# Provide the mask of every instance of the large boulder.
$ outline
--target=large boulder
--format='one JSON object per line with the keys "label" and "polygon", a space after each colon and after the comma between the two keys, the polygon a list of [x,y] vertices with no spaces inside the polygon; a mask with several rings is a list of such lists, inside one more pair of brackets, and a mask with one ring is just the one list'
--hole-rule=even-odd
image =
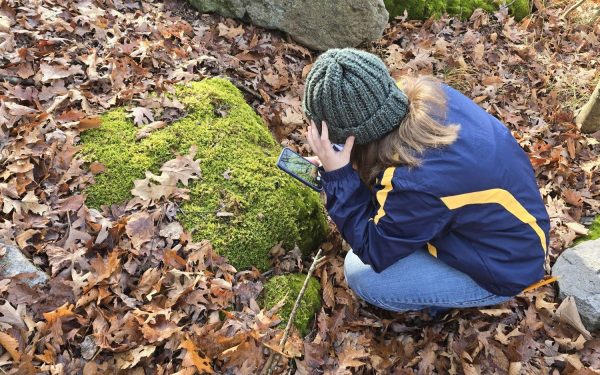
{"label": "large boulder", "polygon": [[224,16],[243,19],[262,27],[281,30],[287,33],[297,41],[305,46],[318,50],[325,50],[331,48],[354,47],[362,43],[378,39],[382,34],[388,20],[388,13],[382,0],[280,0],[189,0],[192,5],[202,12],[215,12]]}
{"label": "large boulder", "polygon": [[289,249],[296,244],[304,251],[312,250],[322,241],[327,230],[326,215],[318,194],[291,178],[275,166],[281,148],[275,141],[266,126],[244,99],[239,90],[228,79],[214,78],[178,86],[176,96],[185,106],[187,115],[164,128],[153,132],[146,138],[136,142],[137,129],[122,107],[103,114],[101,127],[84,132],[81,137],[83,158],[89,162],[98,162],[104,165],[105,171],[95,177],[95,183],[86,190],[88,206],[97,208],[130,199],[135,180],[144,178],[146,170],[158,175],[162,164],[174,158],[177,154],[187,155],[192,145],[198,146],[195,160],[199,160],[202,175],[199,179],[190,181],[189,199],[182,202],[177,218],[196,240],[210,239],[216,251],[225,256],[238,269],[254,266],[263,271],[270,267],[268,254],[270,249],[281,241]]}
{"label": "large boulder", "polygon": [[564,251],[557,260],[552,269],[553,276],[558,276],[559,296],[562,300],[568,296],[573,296],[582,319],[582,321],[588,330],[600,329],[600,239],[586,241]]}
{"label": "large boulder", "polygon": [[47,283],[49,276],[38,268],[22,253],[20,249],[14,246],[4,243],[0,241],[0,253],[3,253],[0,257],[0,278],[10,278],[18,276],[23,282],[32,287],[36,285]]}

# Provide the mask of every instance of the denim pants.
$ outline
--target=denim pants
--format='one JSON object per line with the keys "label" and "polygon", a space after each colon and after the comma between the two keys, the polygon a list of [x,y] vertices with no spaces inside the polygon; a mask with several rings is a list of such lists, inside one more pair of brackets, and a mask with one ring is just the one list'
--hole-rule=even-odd
{"label": "denim pants", "polygon": [[460,271],[455,269],[429,254],[426,250],[418,250],[388,267],[380,273],[376,273],[370,266],[365,264],[350,250],[345,257],[344,268],[345,277],[348,285],[359,297],[370,303],[383,309],[398,312],[402,311],[428,309],[432,315],[451,308],[461,308],[494,305],[507,301],[513,297],[495,295],[478,285],[472,278]]}

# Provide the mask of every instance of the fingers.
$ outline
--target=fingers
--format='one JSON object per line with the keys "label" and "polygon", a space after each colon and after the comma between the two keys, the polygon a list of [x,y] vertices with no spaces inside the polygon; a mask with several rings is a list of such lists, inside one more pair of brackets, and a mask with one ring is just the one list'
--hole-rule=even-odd
{"label": "fingers", "polygon": [[314,122],[311,121],[311,125],[308,127],[308,131],[307,140],[313,152],[316,152],[317,142],[315,142],[315,131]]}
{"label": "fingers", "polygon": [[321,141],[329,141],[328,130],[328,129],[327,125],[325,121],[322,121],[321,137]]}
{"label": "fingers", "polygon": [[306,159],[316,166],[318,167],[322,165],[321,164],[320,160],[318,156],[308,156],[310,157],[306,157]]}
{"label": "fingers", "polygon": [[342,151],[345,157],[350,157],[351,151],[355,141],[355,136],[350,136],[346,139],[345,143],[344,148]]}

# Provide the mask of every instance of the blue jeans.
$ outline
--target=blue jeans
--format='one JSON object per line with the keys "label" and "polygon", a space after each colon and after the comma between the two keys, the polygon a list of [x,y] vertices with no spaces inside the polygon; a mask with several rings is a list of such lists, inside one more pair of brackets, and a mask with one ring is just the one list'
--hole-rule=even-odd
{"label": "blue jeans", "polygon": [[425,250],[418,250],[388,267],[380,273],[376,273],[370,266],[365,264],[350,250],[345,257],[344,270],[345,277],[348,285],[358,296],[366,301],[383,309],[397,312],[411,310],[421,310],[429,307],[429,313],[434,314],[452,308],[461,308],[494,305],[507,301],[513,297],[495,295],[478,285],[472,278],[431,255]]}

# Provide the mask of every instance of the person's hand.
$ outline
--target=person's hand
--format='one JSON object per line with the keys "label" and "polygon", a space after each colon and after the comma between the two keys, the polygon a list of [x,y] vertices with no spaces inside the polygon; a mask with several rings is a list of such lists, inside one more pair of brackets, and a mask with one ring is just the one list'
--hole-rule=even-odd
{"label": "person's hand", "polygon": [[335,151],[332,146],[331,142],[329,141],[327,124],[323,120],[321,133],[320,136],[314,122],[311,121],[311,125],[308,130],[308,142],[314,152],[319,159],[325,171],[329,172],[343,167],[349,163],[351,151],[354,143],[355,137],[351,136],[347,138],[344,147],[342,151]]}
{"label": "person's hand", "polygon": [[318,156],[309,156],[304,159],[306,159],[314,165],[318,167],[322,166],[322,164]]}

